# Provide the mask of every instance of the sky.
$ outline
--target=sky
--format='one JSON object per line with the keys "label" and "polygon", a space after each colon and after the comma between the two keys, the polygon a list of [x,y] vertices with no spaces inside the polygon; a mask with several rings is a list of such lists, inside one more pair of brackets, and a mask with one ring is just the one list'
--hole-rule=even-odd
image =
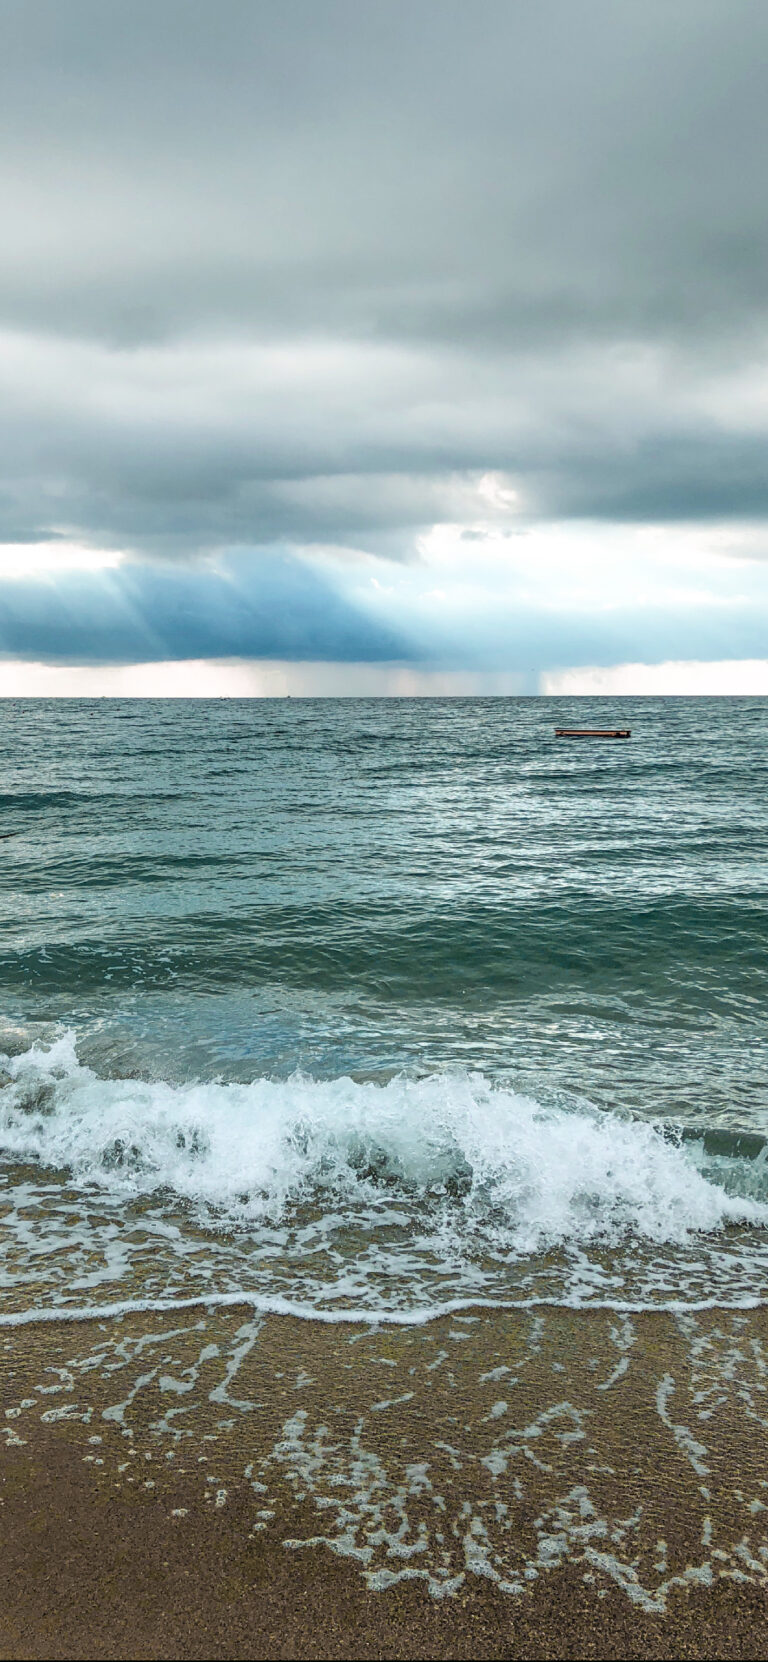
{"label": "sky", "polygon": [[0,0],[0,695],[173,695],[768,692],[768,5],[758,0],[122,0]]}

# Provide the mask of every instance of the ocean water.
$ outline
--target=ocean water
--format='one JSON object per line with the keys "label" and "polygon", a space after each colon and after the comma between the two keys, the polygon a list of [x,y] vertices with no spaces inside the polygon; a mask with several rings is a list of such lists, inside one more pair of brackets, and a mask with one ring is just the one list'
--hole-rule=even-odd
{"label": "ocean water", "polygon": [[[763,700],[454,700],[6,701],[0,707],[0,848],[3,892],[0,949],[0,1208],[3,1230],[1,1323],[129,1305],[223,1301],[343,1321],[365,1312],[385,1321],[419,1322],[448,1307],[557,1304],[693,1310],[714,1302],[747,1308],[768,1298],[768,1047],[765,1020],[768,931],[768,762]],[[630,726],[630,742],[555,740],[556,724]]]}

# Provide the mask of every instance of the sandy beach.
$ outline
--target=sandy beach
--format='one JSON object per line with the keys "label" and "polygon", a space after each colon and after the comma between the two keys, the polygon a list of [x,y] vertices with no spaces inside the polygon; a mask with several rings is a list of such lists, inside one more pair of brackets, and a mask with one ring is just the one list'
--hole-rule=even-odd
{"label": "sandy beach", "polygon": [[418,1328],[341,1326],[202,1309],[6,1329],[2,1336],[3,1415],[1,1653],[2,1657],[413,1657],[762,1656],[768,1643],[768,1478],[765,1461],[768,1320],[764,1311],[625,1317],[609,1311],[469,1312]]}

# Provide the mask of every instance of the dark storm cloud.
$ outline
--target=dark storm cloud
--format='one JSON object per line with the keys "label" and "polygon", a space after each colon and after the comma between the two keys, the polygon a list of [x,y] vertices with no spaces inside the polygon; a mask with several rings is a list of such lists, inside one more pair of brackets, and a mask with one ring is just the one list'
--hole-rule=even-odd
{"label": "dark storm cloud", "polygon": [[674,603],[665,607],[626,605],[580,612],[518,600],[500,601],[485,614],[447,620],[433,614],[409,631],[407,613],[400,607],[402,624],[372,615],[371,610],[342,597],[311,565],[285,554],[262,555],[256,562],[244,553],[213,570],[203,565],[172,567],[143,562],[99,572],[65,572],[45,580],[4,581],[0,609],[0,656],[67,664],[119,664],[190,659],[252,658],[320,662],[419,662],[424,666],[447,668],[459,661],[472,670],[495,672],[513,663],[519,671],[537,673],[550,664],[589,665],[641,658],[652,663],[673,658],[758,657],[763,654],[768,626],[768,600],[764,594],[729,607],[724,620],[716,607]]}
{"label": "dark storm cloud", "polygon": [[148,660],[231,657],[347,661],[403,660],[411,656],[411,648],[393,629],[370,619],[336,593],[318,574],[290,556],[271,555],[255,563],[247,558],[231,559],[217,572],[198,567],[178,571],[145,563],[102,572],[66,572],[45,581],[13,581],[4,583],[0,611],[0,653],[29,659],[73,663],[127,663]]}
{"label": "dark storm cloud", "polygon": [[758,387],[768,346],[768,8],[759,0],[583,0],[395,0],[367,7],[356,0],[116,0],[0,0],[0,541],[58,535],[176,561],[235,546],[338,544],[409,558],[419,529],[436,521],[494,517],[472,499],[485,469],[508,474],[524,513],[644,521],[766,516],[768,415]]}

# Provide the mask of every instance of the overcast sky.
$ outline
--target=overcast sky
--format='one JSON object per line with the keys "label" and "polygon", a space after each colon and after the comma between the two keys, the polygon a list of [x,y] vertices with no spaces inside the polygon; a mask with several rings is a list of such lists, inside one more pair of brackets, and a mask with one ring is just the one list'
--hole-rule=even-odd
{"label": "overcast sky", "polygon": [[32,0],[0,0],[0,691],[307,691],[768,690],[768,5],[759,0]]}

